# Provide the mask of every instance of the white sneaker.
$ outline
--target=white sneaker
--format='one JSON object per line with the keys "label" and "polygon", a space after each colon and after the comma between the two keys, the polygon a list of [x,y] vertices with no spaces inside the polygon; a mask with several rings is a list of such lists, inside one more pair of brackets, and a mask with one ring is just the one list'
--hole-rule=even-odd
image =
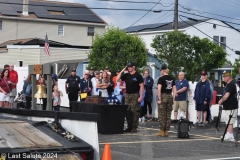
{"label": "white sneaker", "polygon": [[232,137],[229,137],[224,139],[226,141],[236,142],[234,141],[236,140]]}

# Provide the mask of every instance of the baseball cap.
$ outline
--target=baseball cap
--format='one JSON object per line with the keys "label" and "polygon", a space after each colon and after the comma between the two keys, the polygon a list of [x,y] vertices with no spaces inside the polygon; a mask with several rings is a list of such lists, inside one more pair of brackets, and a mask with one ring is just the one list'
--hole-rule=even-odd
{"label": "baseball cap", "polygon": [[93,72],[96,74],[94,75],[97,75],[101,73],[98,71]]}
{"label": "baseball cap", "polygon": [[76,72],[76,69],[74,68],[73,67],[72,72]]}
{"label": "baseball cap", "polygon": [[106,65],[105,70],[109,70],[109,69]]}
{"label": "baseball cap", "polygon": [[227,71],[223,71],[223,77],[231,76],[231,72]]}
{"label": "baseball cap", "polygon": [[127,68],[128,67],[136,66],[134,65],[136,64],[131,62],[127,64]]}
{"label": "baseball cap", "polygon": [[169,68],[168,67],[164,65],[161,67],[161,70],[165,70]]}
{"label": "baseball cap", "polygon": [[203,71],[202,70],[201,75],[206,76],[207,74],[207,72],[206,71]]}
{"label": "baseball cap", "polygon": [[94,67],[91,67],[90,70],[95,70]]}
{"label": "baseball cap", "polygon": [[115,72],[121,72],[119,69]]}

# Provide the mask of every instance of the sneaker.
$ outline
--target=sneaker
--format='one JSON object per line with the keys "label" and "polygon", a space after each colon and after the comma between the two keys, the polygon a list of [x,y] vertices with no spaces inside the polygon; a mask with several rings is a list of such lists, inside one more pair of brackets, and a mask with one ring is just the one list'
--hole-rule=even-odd
{"label": "sneaker", "polygon": [[127,128],[122,131],[124,132],[131,132],[132,129],[131,128]]}
{"label": "sneaker", "polygon": [[207,126],[207,122],[203,122],[202,127],[206,127]]}
{"label": "sneaker", "polygon": [[224,139],[226,141],[236,142],[234,141],[236,140],[232,137],[229,137]]}
{"label": "sneaker", "polygon": [[152,121],[152,117],[150,117],[146,120],[148,121]]}
{"label": "sneaker", "polygon": [[193,125],[196,126],[202,126],[201,122],[197,122]]}

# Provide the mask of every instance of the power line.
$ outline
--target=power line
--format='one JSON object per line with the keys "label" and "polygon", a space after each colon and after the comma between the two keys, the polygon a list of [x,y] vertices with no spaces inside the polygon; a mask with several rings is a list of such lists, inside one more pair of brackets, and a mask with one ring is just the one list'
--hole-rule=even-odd
{"label": "power line", "polygon": [[[208,17],[196,14],[186,12],[182,11],[179,11],[179,12],[187,14],[193,15],[204,18],[211,19],[215,19],[217,18]],[[237,25],[240,25],[240,24],[232,22],[224,21],[225,20],[216,19],[222,21],[223,22]]]}
{"label": "power line", "polygon": [[[163,15],[162,15],[158,17],[158,18],[151,22],[151,25],[153,25],[153,23],[162,17],[163,17],[170,11],[165,12]],[[173,10],[175,8],[173,7],[171,10]],[[169,14],[166,18],[170,16]],[[162,18],[160,21],[163,20]],[[171,15],[172,15],[172,14],[171,13]],[[164,17],[164,19],[165,19],[165,18]]]}
{"label": "power line", "polygon": [[236,20],[240,20],[240,19],[230,17],[218,14],[204,11],[190,8],[188,7],[183,6],[179,4],[182,8],[187,10],[190,11],[192,10],[195,11],[199,12],[201,14],[207,13],[208,14],[215,15],[221,17],[232,19]]}
{"label": "power line", "polygon": [[[208,37],[213,40],[219,43],[219,41],[216,40],[204,32],[199,29],[193,25],[190,25],[192,24],[185,22],[187,21],[182,20],[181,16],[178,17],[185,23],[193,27]],[[236,50],[233,49],[223,43],[220,42],[220,43],[231,50],[231,51],[235,52]]]}
{"label": "power line", "polygon": [[229,28],[233,29],[233,27],[226,26],[214,23],[209,22],[202,20],[200,20],[188,17],[181,15],[180,16],[188,19],[192,21],[201,22],[208,23],[209,24],[213,24],[217,26],[226,27],[224,28]]}
{"label": "power line", "polygon": [[[218,14],[205,11],[201,10],[193,9],[186,6],[184,6],[180,4],[177,4],[184,9],[188,10],[189,11],[196,11],[201,14],[207,13],[208,14],[215,15],[221,17],[232,19],[236,20],[240,20],[240,19],[230,17]],[[161,5],[164,7],[169,7],[173,5],[174,3],[169,4],[171,5],[166,6],[162,5],[162,4],[164,3],[152,2],[145,2],[147,1],[143,2],[137,1],[133,1],[117,0],[96,0],[98,1],[102,1],[107,2],[105,1],[110,2],[116,2],[131,3],[146,3],[155,4],[159,4]],[[235,4],[240,5],[240,4],[235,3]]]}
{"label": "power line", "polygon": [[120,2],[127,3],[135,3],[140,4],[138,3],[145,4],[159,4],[163,6],[164,7],[169,7],[173,5],[174,3],[169,4],[171,5],[162,5],[165,3],[154,2],[140,1],[134,1],[120,0],[96,0],[99,1],[104,1],[111,2],[115,2],[120,3],[118,2],[122,3]]}
{"label": "power line", "polygon": [[[143,18],[151,11],[158,5],[156,3],[152,8],[141,17],[139,19],[129,26],[130,27],[137,23],[138,22]],[[162,0],[159,0],[158,3],[161,1]]]}
{"label": "power line", "polygon": [[[54,7],[58,8],[58,7],[71,8],[86,8],[85,6],[78,6],[69,4],[69,6],[58,5],[54,5],[54,6],[53,5],[37,4],[28,4],[16,3],[0,2],[0,4],[6,4],[13,5],[17,5],[24,6],[22,5],[35,6],[49,7],[53,7],[54,8]],[[113,10],[123,10],[138,11],[152,11],[150,10],[145,9],[141,9],[125,8],[112,8],[96,7],[87,7],[87,8],[92,9],[98,9]]]}
{"label": "power line", "polygon": [[225,0],[224,2],[216,0],[215,1],[217,2],[229,5],[230,6],[240,8],[238,6],[229,4],[230,3],[225,3]]}

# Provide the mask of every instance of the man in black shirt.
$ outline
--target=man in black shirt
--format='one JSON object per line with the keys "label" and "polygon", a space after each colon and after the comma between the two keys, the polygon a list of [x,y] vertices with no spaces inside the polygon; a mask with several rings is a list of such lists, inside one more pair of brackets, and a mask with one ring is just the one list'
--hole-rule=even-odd
{"label": "man in black shirt", "polygon": [[158,81],[158,102],[157,100],[158,108],[158,115],[160,126],[160,132],[156,133],[156,136],[168,136],[168,132],[170,128],[171,118],[171,114],[173,107],[172,108],[174,98],[172,95],[172,91],[174,96],[176,92],[175,80],[172,77],[168,75],[169,70],[166,66],[162,66],[161,71],[161,76]]}
{"label": "man in black shirt", "polygon": [[88,79],[89,78],[91,82],[91,80],[94,76],[95,77],[94,71],[95,71],[94,67],[91,67],[90,70]]}
{"label": "man in black shirt", "polygon": [[136,72],[135,65],[136,64],[130,63],[127,66],[129,73],[123,74],[123,75],[121,74],[125,71],[126,67],[122,69],[122,70],[118,75],[116,80],[120,82],[120,78],[123,81],[125,81],[126,87],[126,91],[125,104],[129,105],[128,106],[126,117],[128,125],[128,128],[123,131],[126,132],[137,133],[138,122],[140,114],[140,108],[141,110],[140,104],[143,98],[144,85],[143,84],[143,78],[140,73]]}
{"label": "man in black shirt", "polygon": [[68,77],[66,82],[65,85],[66,94],[68,94],[69,104],[70,108],[70,112],[72,112],[72,107],[70,103],[70,101],[77,101],[78,99],[78,93],[80,90],[80,85],[79,87],[80,81],[80,77],[76,75],[76,69],[73,69],[71,75]]}
{"label": "man in black shirt", "polygon": [[229,72],[224,71],[223,74],[224,80],[226,83],[227,84],[224,90],[223,97],[219,100],[218,104],[221,105],[223,105],[223,109],[225,110],[225,120],[227,125],[230,115],[231,113],[232,115],[232,116],[231,120],[227,129],[227,132],[224,138],[225,140],[230,141],[236,141],[234,140],[233,131],[233,123],[234,123],[236,119],[238,106],[237,93],[237,89],[235,83],[232,78],[231,75],[231,73]]}

